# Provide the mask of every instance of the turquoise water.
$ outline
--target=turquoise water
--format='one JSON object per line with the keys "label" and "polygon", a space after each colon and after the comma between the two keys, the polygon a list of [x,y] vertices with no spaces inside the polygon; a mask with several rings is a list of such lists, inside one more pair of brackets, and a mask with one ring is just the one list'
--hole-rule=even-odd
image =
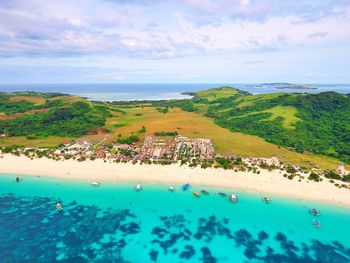
{"label": "turquoise water", "polygon": [[[90,187],[88,182],[60,181],[48,178],[24,176],[22,181],[16,184],[14,175],[0,174],[0,262],[209,262],[350,262],[350,209],[305,201],[273,197],[271,204],[262,203],[260,195],[236,191],[240,199],[239,203],[234,204],[216,194],[220,191],[230,193],[230,191],[206,188],[211,194],[195,198],[192,193],[179,190],[171,193],[167,191],[167,185],[145,184],[142,192],[134,192],[132,184],[103,183],[99,188]],[[310,207],[316,207],[322,212],[318,218],[321,223],[321,228],[317,228],[312,225],[313,216],[308,213]],[[64,213],[58,214],[55,210],[55,204],[58,199],[63,203]],[[193,187],[192,191],[200,191],[202,188]]]}

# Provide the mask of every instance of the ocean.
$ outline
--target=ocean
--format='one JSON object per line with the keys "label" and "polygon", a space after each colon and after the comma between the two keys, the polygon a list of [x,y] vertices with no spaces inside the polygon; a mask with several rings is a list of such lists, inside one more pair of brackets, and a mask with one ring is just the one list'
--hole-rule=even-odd
{"label": "ocean", "polygon": [[[260,194],[222,189],[206,188],[210,194],[195,198],[191,192],[200,191],[203,187],[194,187],[189,191],[182,191],[178,185],[175,192],[168,192],[167,185],[153,184],[146,184],[141,192],[133,191],[134,184],[103,182],[100,187],[91,187],[86,181],[68,181],[36,176],[23,176],[23,181],[15,183],[15,175],[0,174],[0,262],[153,262],[282,262],[350,262],[350,210],[343,207],[309,201],[272,196],[270,205],[263,203]],[[316,218],[307,211],[313,207],[322,211],[318,219],[322,225],[317,229],[311,222]],[[233,204],[226,198],[219,196],[218,192],[230,193],[235,192],[239,198],[239,203]],[[57,201],[63,203],[63,212],[58,214],[54,208]]]}
{"label": "ocean", "polygon": [[350,93],[350,84],[313,84],[311,87],[315,89],[279,89],[272,85],[250,84],[228,83],[221,83],[211,84],[205,83],[207,84],[7,84],[9,85],[0,84],[0,91],[4,92],[25,91],[52,92],[58,92],[81,96],[94,100],[109,101],[151,100],[174,99],[179,99],[190,98],[190,96],[184,95],[182,93],[218,87],[227,85],[247,91],[253,94],[259,94],[281,92],[287,92],[312,93],[328,91],[334,91],[347,94]]}

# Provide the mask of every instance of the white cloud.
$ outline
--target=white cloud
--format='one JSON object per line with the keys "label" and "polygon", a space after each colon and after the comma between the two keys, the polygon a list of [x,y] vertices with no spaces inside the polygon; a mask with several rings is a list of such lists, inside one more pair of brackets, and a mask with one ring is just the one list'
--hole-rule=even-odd
{"label": "white cloud", "polygon": [[0,56],[88,56],[92,54],[112,54],[125,57],[156,59],[201,55],[213,52],[231,51],[250,52],[280,50],[302,45],[308,46],[347,43],[350,38],[348,27],[350,23],[350,9],[346,6],[338,5],[315,7],[320,15],[315,19],[306,20],[305,16],[314,18],[312,11],[298,15],[299,7],[295,5],[283,5],[279,2],[266,0],[261,1],[243,0],[187,0],[164,2],[150,2],[146,4],[140,4],[136,1],[128,2],[90,0],[62,1],[26,0],[28,1],[12,0],[9,5],[0,6]]}

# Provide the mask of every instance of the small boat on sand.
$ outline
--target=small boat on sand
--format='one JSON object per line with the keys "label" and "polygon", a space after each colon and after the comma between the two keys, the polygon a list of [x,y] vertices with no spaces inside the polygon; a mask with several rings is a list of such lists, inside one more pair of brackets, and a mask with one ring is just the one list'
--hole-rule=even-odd
{"label": "small boat on sand", "polygon": [[229,198],[231,202],[235,203],[238,202],[238,198],[235,194],[231,194]]}
{"label": "small boat on sand", "polygon": [[190,188],[190,184],[185,184],[182,186],[182,190],[185,191],[189,190]]}
{"label": "small boat on sand", "polygon": [[138,192],[142,190],[143,188],[141,184],[138,184],[135,186],[135,190]]}
{"label": "small boat on sand", "polygon": [[318,210],[319,209],[313,208],[309,210],[309,213],[315,216],[319,216],[320,215],[320,211]]}
{"label": "small boat on sand", "polygon": [[267,197],[265,195],[262,199],[263,202],[267,204],[268,204],[272,201]]}
{"label": "small boat on sand", "polygon": [[206,195],[209,195],[209,192],[207,190],[203,189],[202,188],[201,193],[202,193]]}
{"label": "small boat on sand", "polygon": [[199,196],[200,198],[200,194],[197,192],[193,192],[193,195],[198,198]]}
{"label": "small boat on sand", "polygon": [[218,192],[219,196],[223,197],[227,197],[227,194],[225,193],[219,192],[219,194]]}
{"label": "small boat on sand", "polygon": [[316,226],[314,227],[320,228],[321,226],[320,222],[317,220],[313,220],[312,222],[313,226]]}
{"label": "small boat on sand", "polygon": [[176,189],[172,186],[169,186],[168,190],[171,192],[172,192]]}
{"label": "small boat on sand", "polygon": [[90,185],[93,187],[99,187],[100,185],[100,183],[98,182],[92,182]]}

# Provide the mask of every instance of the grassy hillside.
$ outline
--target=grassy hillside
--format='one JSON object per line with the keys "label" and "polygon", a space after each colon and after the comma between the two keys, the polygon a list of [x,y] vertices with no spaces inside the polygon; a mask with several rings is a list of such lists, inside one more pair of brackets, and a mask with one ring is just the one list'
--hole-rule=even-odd
{"label": "grassy hillside", "polygon": [[[216,151],[222,153],[229,153],[247,157],[269,157],[278,156],[282,162],[303,165],[309,167],[316,165],[323,169],[336,169],[338,161],[319,156],[302,154],[294,152],[267,142],[263,139],[256,136],[245,134],[238,132],[232,132],[214,123],[212,119],[197,113],[191,112],[186,112],[178,108],[170,108],[166,114],[160,112],[154,107],[146,106],[148,107],[138,107],[123,109],[124,113],[115,112],[112,117],[107,119],[105,127],[109,131],[108,135],[103,134],[95,135],[87,135],[82,138],[91,140],[96,143],[102,142],[106,143],[118,141],[119,136],[123,137],[127,137],[131,135],[137,135],[141,142],[145,135],[163,131],[176,131],[180,134],[195,138],[211,138],[214,143]],[[146,128],[146,133],[139,133],[143,126]]]}
{"label": "grassy hillside", "polygon": [[[293,149],[299,152],[304,152],[306,151],[338,158],[350,164],[350,97],[333,92],[327,92],[316,94],[290,94],[284,93],[257,95],[250,95],[246,96],[242,93],[232,92],[232,97],[224,97],[220,95],[220,89],[214,89],[209,92],[212,97],[221,98],[209,101],[207,110],[204,114],[209,117],[214,118],[216,123],[233,131],[259,136],[272,143]],[[191,107],[196,111],[200,106],[203,110],[203,101],[198,102],[193,98]]]}
{"label": "grassy hillside", "polygon": [[204,100],[208,102],[212,102],[218,100],[228,98],[239,95],[250,94],[248,93],[237,89],[233,89],[230,87],[225,86],[225,87],[216,88],[205,90],[199,91],[195,93],[194,94],[194,100],[196,101],[200,100],[202,101]]}

